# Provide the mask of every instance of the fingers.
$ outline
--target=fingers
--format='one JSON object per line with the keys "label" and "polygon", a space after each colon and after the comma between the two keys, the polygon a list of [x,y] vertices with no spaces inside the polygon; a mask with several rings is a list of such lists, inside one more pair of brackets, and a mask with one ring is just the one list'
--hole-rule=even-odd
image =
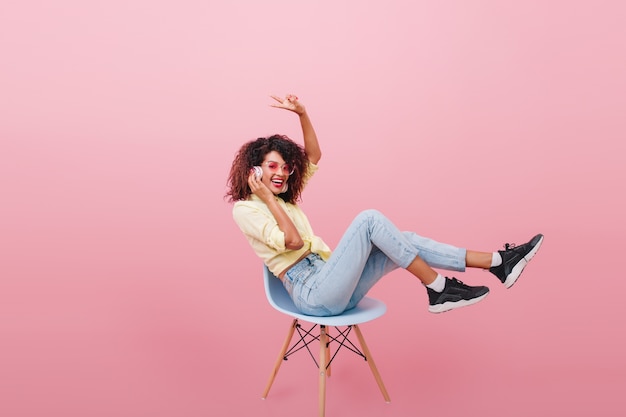
{"label": "fingers", "polygon": [[301,114],[303,113],[298,109],[303,109],[303,106],[297,101],[298,97],[292,94],[287,94],[285,98],[282,98],[275,95],[270,95],[271,99],[272,98],[279,103],[269,104],[270,107],[284,109]]}
{"label": "fingers", "polygon": [[298,97],[295,95],[291,94],[287,94],[285,98],[282,98],[275,95],[270,95],[270,97],[280,103],[285,103],[285,101],[293,103],[294,102],[298,100]]}
{"label": "fingers", "polygon": [[257,191],[261,190],[264,186],[261,180],[257,178],[256,174],[255,174],[254,170],[251,170],[251,172],[248,178],[248,183],[252,192],[256,194]]}
{"label": "fingers", "polygon": [[286,100],[274,95],[270,95],[270,97],[277,101],[279,103],[270,104],[271,107],[277,108],[281,108],[285,109],[286,107],[286,103],[285,105]]}

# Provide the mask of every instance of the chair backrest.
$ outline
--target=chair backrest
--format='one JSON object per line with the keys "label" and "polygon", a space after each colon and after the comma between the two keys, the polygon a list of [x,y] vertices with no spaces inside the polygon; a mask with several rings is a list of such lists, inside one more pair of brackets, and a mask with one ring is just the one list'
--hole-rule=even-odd
{"label": "chair backrest", "polygon": [[271,306],[277,310],[287,315],[313,323],[335,326],[341,326],[358,324],[373,320],[385,314],[386,310],[386,306],[382,301],[368,297],[364,297],[355,308],[346,311],[340,315],[325,317],[321,317],[304,315],[297,309],[283,285],[281,280],[271,273],[268,268],[264,264],[264,284],[267,298]]}
{"label": "chair backrest", "polygon": [[267,299],[272,307],[287,314],[295,313],[300,314],[283,285],[281,280],[278,278],[264,265],[263,267],[264,271],[264,282]]}

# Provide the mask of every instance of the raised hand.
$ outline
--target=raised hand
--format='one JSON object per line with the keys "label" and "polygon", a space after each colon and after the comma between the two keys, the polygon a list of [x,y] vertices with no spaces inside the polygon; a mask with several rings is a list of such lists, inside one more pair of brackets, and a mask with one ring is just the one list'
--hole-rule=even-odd
{"label": "raised hand", "polygon": [[269,96],[274,99],[278,103],[270,104],[270,106],[277,108],[285,109],[293,112],[299,115],[303,115],[306,111],[305,107],[298,101],[298,97],[289,93],[284,99],[278,96],[273,95]]}

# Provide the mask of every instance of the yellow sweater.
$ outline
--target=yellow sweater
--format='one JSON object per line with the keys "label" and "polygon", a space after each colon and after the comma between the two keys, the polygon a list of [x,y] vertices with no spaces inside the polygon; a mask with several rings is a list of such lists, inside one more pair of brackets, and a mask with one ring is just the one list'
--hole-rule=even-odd
{"label": "yellow sweater", "polygon": [[[331,256],[331,250],[321,238],[315,235],[305,214],[296,204],[287,203],[279,197],[275,197],[277,201],[291,219],[304,242],[304,246],[298,250],[290,250],[285,247],[284,233],[280,230],[276,221],[266,204],[258,197],[253,194],[247,200],[235,202],[233,209],[233,218],[244,234],[255,252],[264,262],[272,273],[277,275],[295,262],[307,251],[319,254],[325,261]],[[318,167],[310,162],[304,183],[317,171]]]}

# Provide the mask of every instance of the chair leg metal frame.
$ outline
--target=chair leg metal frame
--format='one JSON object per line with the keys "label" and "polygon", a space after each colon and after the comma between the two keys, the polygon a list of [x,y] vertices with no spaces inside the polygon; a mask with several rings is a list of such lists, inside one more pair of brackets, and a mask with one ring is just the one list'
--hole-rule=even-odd
{"label": "chair leg metal frame", "polygon": [[[319,326],[315,323],[310,329],[304,329],[300,323],[296,323],[295,330],[298,334],[299,339],[285,352],[283,360],[288,360],[289,357],[302,349],[306,349],[314,362],[315,366],[319,368],[319,364],[312,351],[309,346],[312,343],[320,340],[320,335],[312,333]],[[346,348],[367,361],[366,355],[349,339],[349,337],[354,325],[350,326],[345,326],[344,330],[338,327],[334,327],[338,334],[337,337],[332,336],[327,326],[326,333],[329,339],[328,343],[329,347],[331,342],[335,342],[339,344],[333,355],[328,361],[327,370],[339,352],[342,348]]]}
{"label": "chair leg metal frame", "polygon": [[[372,373],[386,402],[390,402],[390,398],[360,329],[358,325],[349,325],[343,330],[336,326],[337,337],[329,335],[328,326],[315,324],[308,330],[302,328],[297,318],[292,322],[263,394],[262,399],[266,398],[283,361],[287,360],[289,356],[303,349],[307,350],[319,371],[319,415],[324,417],[325,409],[326,378],[330,376],[330,366],[340,350],[345,348],[362,357],[369,365]],[[315,357],[309,345],[316,341],[320,341],[319,362]],[[360,344],[361,350],[348,338],[353,329]],[[330,353],[330,342],[339,343],[332,357]],[[289,346],[297,330],[299,339],[290,347]],[[312,332],[319,326],[319,335]]]}

